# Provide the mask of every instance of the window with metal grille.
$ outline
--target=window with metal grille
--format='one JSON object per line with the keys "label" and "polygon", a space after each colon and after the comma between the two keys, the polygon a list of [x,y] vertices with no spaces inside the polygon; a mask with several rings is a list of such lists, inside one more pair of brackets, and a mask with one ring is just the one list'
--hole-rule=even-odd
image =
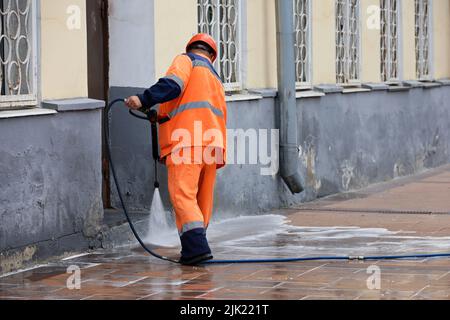
{"label": "window with metal grille", "polygon": [[30,0],[0,0],[0,91],[0,108],[15,108],[19,107],[32,106],[37,104],[36,88],[37,86],[37,73],[35,69],[36,41],[36,1]]}
{"label": "window with metal grille", "polygon": [[416,65],[416,75],[419,80],[427,80],[431,79],[431,73],[430,40],[430,25],[431,21],[430,12],[431,0],[415,0],[415,43]]}
{"label": "window with metal grille", "polygon": [[360,82],[360,0],[335,0],[336,12],[336,79],[338,84],[356,84]]}
{"label": "window with metal grille", "polygon": [[399,0],[381,0],[380,12],[381,34],[381,77],[383,82],[395,82],[399,80]]}
{"label": "window with metal grille", "polygon": [[215,39],[218,44],[219,51],[216,66],[224,84],[226,91],[242,90],[241,80],[240,59],[240,19],[241,5],[240,0],[198,0],[198,32],[210,34]]}
{"label": "window with metal grille", "polygon": [[302,89],[311,85],[311,70],[310,39],[311,25],[310,21],[311,13],[311,0],[294,0],[294,14],[295,46],[296,81],[297,85],[297,88]]}

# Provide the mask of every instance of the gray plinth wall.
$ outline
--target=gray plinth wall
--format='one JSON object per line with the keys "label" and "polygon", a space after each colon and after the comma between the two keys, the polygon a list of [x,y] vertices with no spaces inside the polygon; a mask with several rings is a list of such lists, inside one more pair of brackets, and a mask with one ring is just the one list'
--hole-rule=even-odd
{"label": "gray plinth wall", "polygon": [[[232,216],[246,214],[257,214],[282,207],[294,207],[300,203],[340,192],[355,190],[376,183],[421,172],[427,169],[450,163],[450,87],[447,80],[426,86],[413,83],[398,87],[367,85],[365,90],[343,93],[341,88],[326,86],[316,87],[315,92],[300,94],[297,100],[300,123],[299,138],[299,154],[303,179],[306,190],[302,195],[292,196],[279,176],[264,176],[260,175],[262,165],[231,165],[219,172],[216,190],[216,217]],[[147,124],[135,120],[127,115],[126,110],[117,110],[111,119],[113,154],[117,160],[120,179],[127,193],[127,201],[130,207],[136,210],[148,210],[153,192],[152,186],[153,172],[151,157],[150,131]],[[255,99],[255,94],[228,102],[228,129],[277,129],[276,98],[265,90]],[[144,88],[113,87],[110,94],[110,99],[135,94]],[[169,206],[166,189],[166,176],[163,167],[160,172],[164,202]],[[117,197],[113,194],[113,204],[118,206]],[[236,139],[228,143],[236,143]]]}
{"label": "gray plinth wall", "polygon": [[101,157],[101,116],[104,102],[85,99],[50,101],[42,104],[43,108],[25,111],[0,111],[0,274],[17,269],[34,261],[69,252],[96,246],[96,238],[101,226],[103,217]]}

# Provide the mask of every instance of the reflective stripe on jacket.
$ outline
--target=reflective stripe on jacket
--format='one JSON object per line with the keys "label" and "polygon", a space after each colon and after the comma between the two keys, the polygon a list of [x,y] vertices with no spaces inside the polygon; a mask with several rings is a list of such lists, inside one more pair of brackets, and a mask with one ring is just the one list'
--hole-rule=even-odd
{"label": "reflective stripe on jacket", "polygon": [[[181,94],[175,99],[160,105],[159,114],[160,119],[171,119],[160,125],[160,138],[161,157],[166,157],[177,149],[188,147],[211,147],[223,149],[223,163],[226,159],[226,124],[227,112],[224,89],[220,78],[208,58],[199,55],[189,54],[177,56],[168,71],[165,78],[172,80],[181,87]],[[218,164],[218,168],[223,167],[224,163]],[[186,133],[191,136],[186,138]]]}

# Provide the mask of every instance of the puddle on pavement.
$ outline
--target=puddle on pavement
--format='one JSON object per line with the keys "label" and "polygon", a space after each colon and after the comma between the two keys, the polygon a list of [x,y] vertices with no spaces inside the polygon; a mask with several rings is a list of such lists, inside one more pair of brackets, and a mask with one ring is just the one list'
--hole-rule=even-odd
{"label": "puddle on pavement", "polygon": [[[208,238],[213,251],[219,253],[216,258],[251,258],[294,257],[344,255],[388,255],[405,254],[444,253],[450,251],[450,237],[432,237],[416,236],[414,232],[395,232],[380,228],[338,227],[304,227],[292,226],[287,218],[281,215],[265,215],[261,216],[246,216],[213,222],[208,232]],[[66,273],[66,266],[53,266],[39,267],[32,270],[17,273],[7,278],[23,284],[38,282]],[[132,252],[124,256],[125,248],[118,248],[108,252],[94,253],[75,259],[77,264],[83,263],[88,268],[94,262],[105,262],[127,260],[139,258],[135,253],[145,253],[138,247],[133,247]],[[151,239],[157,239],[160,245],[169,248],[179,249],[179,238],[175,227],[162,230]],[[69,264],[74,262],[70,260],[62,263]]]}
{"label": "puddle on pavement", "polygon": [[66,274],[67,270],[65,267],[59,266],[41,266],[43,267],[38,267],[28,270],[7,275],[3,275],[0,279],[0,283],[7,280],[10,281],[14,281],[14,283],[19,283],[23,284],[30,283],[39,282],[56,277],[61,275]]}
{"label": "puddle on pavement", "polygon": [[[450,237],[431,237],[417,236],[412,232],[395,232],[380,228],[338,227],[299,227],[290,225],[288,220],[285,216],[275,215],[265,215],[263,216],[247,216],[229,219],[213,223],[208,231],[208,239],[213,248],[239,256],[249,255],[253,257],[257,256],[272,257],[293,257],[327,255],[378,255],[436,253],[450,252]],[[158,235],[159,245],[166,247],[179,247],[179,239],[176,230],[166,230]]]}
{"label": "puddle on pavement", "polygon": [[[317,256],[322,255],[328,256],[335,255],[343,256],[354,255],[381,255],[443,253],[450,251],[450,237],[417,236],[414,232],[407,232],[401,231],[395,232],[380,228],[338,227],[304,227],[292,226],[287,218],[281,215],[265,215],[263,216],[246,216],[224,220],[213,223],[208,231],[208,237],[213,250],[221,253],[215,258],[261,258]],[[52,266],[38,267],[31,270],[16,273],[5,278],[0,278],[0,283],[8,283],[12,281],[23,284],[40,282],[66,273],[66,266]],[[132,253],[128,256],[124,256],[123,249],[118,248],[106,253],[85,255],[78,259],[77,264],[85,264],[84,267],[96,266],[91,260],[98,262],[119,261],[128,257],[128,264],[134,258],[139,257]],[[163,246],[178,249],[179,245],[179,239],[175,227],[161,231],[156,237]],[[136,246],[132,251],[143,253],[143,251]],[[67,265],[73,261],[64,261]]]}

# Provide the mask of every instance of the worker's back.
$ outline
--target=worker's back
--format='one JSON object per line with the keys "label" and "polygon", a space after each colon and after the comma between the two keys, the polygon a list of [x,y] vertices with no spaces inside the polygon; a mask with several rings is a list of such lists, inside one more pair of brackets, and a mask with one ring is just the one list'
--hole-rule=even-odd
{"label": "worker's back", "polygon": [[[189,54],[176,57],[166,76],[176,80],[183,89],[179,97],[160,106],[159,117],[168,119],[160,125],[160,144],[162,157],[166,157],[178,148],[191,147],[211,147],[223,149],[224,153],[226,149],[226,120],[227,114],[224,89],[220,79],[209,59],[200,55]],[[185,137],[189,133],[190,137]]]}

